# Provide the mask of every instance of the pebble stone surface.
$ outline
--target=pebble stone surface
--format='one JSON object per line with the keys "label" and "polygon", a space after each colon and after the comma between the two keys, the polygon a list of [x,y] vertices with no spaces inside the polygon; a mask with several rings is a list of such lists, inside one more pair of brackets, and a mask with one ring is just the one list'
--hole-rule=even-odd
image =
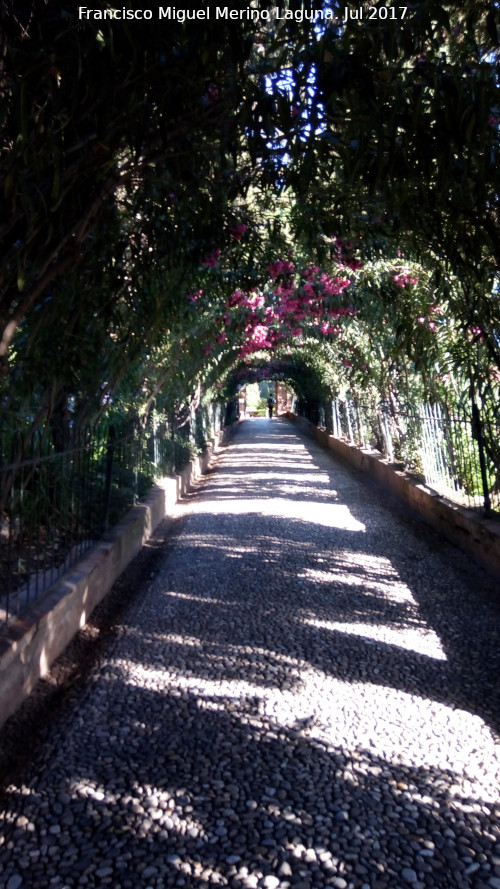
{"label": "pebble stone surface", "polygon": [[482,589],[486,575],[416,520],[390,511],[383,495],[281,420],[256,419],[242,423],[214,470],[181,507],[183,514],[154,577],[146,578],[111,644],[45,745],[42,762],[3,791],[0,819],[0,885],[6,889],[85,887],[124,889],[229,886],[238,889],[453,889],[500,889],[499,607]]}

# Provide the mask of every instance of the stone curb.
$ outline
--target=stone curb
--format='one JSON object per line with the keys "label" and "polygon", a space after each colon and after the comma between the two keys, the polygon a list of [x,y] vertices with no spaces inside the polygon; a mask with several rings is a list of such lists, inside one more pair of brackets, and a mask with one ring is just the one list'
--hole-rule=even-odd
{"label": "stone curb", "polygon": [[472,556],[479,564],[496,577],[500,577],[500,522],[479,516],[477,512],[458,506],[424,485],[416,482],[405,472],[398,469],[378,452],[367,448],[360,448],[338,439],[315,426],[307,420],[288,411],[285,416],[323,447],[331,451],[356,468],[368,474],[414,508],[425,521],[437,530],[452,543]]}
{"label": "stone curb", "polygon": [[210,467],[212,459],[231,437],[235,427],[231,425],[213,438],[204,454],[189,462],[177,476],[160,479],[144,501],[134,506],[120,522],[79,562],[51,586],[41,598],[10,624],[0,636],[0,726],[15,712],[40,678],[44,676],[74,636],[85,624],[93,610],[104,597],[132,559],[136,556],[160,522],[166,518],[172,521],[175,505]]}

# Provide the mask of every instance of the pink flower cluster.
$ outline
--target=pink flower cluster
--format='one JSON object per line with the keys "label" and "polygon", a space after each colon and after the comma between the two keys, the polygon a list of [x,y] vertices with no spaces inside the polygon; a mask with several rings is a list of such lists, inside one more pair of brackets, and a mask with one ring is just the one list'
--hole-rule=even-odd
{"label": "pink flower cluster", "polygon": [[306,268],[299,285],[289,278],[294,270],[294,264],[288,260],[278,260],[267,267],[272,281],[281,276],[285,279],[277,283],[269,295],[268,305],[263,293],[244,293],[237,289],[226,302],[226,309],[246,309],[245,326],[245,341],[239,356],[244,358],[261,349],[271,349],[287,341],[290,337],[299,338],[303,335],[303,322],[311,324],[319,329],[323,335],[340,334],[339,319],[343,316],[351,316],[357,313],[352,307],[339,306],[331,298],[341,295],[351,282],[347,279],[329,276],[313,266]]}
{"label": "pink flower cluster", "polygon": [[246,232],[247,228],[246,224],[242,223],[237,225],[233,225],[228,228],[228,232],[235,241],[240,242],[244,233]]}
{"label": "pink flower cluster", "polygon": [[431,321],[425,316],[419,316],[417,320],[421,324],[426,324],[426,322],[429,329],[434,331],[436,328],[436,326],[435,322]]}
{"label": "pink flower cluster", "polygon": [[467,338],[469,342],[473,342],[477,338],[477,342],[484,342],[484,337],[483,330],[475,325],[470,327],[469,332]]}
{"label": "pink flower cluster", "polygon": [[427,316],[419,316],[417,319],[418,323],[422,324],[426,324],[430,330],[435,331],[436,329],[436,324],[433,318],[437,318],[445,313],[439,305],[435,304],[429,307]]}
{"label": "pink flower cluster", "polygon": [[295,267],[293,262],[288,260],[278,260],[268,266],[268,270],[271,280],[275,280],[278,276],[283,275],[290,275],[294,273]]}
{"label": "pink flower cluster", "polygon": [[393,275],[393,279],[398,286],[403,289],[409,284],[414,285],[418,283],[418,278],[407,273]]}
{"label": "pink flower cluster", "polygon": [[[273,261],[266,269],[273,284],[266,294],[256,290],[244,291],[238,288],[226,300],[223,313],[214,318],[215,328],[213,341],[204,345],[204,352],[208,357],[217,345],[222,345],[232,339],[225,331],[233,324],[237,338],[244,332],[244,341],[239,354],[239,359],[247,359],[251,354],[264,349],[273,349],[280,345],[285,346],[293,338],[302,338],[305,324],[326,336],[342,336],[342,329],[339,323],[341,318],[356,315],[356,309],[339,304],[338,298],[351,283],[347,277],[327,275],[316,266],[309,266],[302,273],[300,280],[294,279],[295,263],[290,258]],[[217,249],[202,261],[207,268],[218,268],[222,250]],[[343,260],[338,262],[339,270],[344,270],[349,262],[352,269],[362,264],[350,259],[345,263],[346,256],[339,242],[337,251]],[[246,230],[246,224],[232,226],[227,230],[238,242]],[[204,292],[200,290],[188,295],[187,299],[195,303]]]}

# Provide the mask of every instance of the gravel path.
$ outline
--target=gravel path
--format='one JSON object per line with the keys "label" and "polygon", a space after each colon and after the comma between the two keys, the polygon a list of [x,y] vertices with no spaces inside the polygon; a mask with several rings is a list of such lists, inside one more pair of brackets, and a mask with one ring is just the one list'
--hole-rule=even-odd
{"label": "gravel path", "polygon": [[401,510],[387,511],[384,496],[301,436],[285,421],[255,420],[243,423],[212,474],[184,504],[182,520],[154,578],[146,578],[111,645],[49,737],[40,763],[4,791],[0,851],[0,885],[6,889],[110,886],[114,889],[217,886],[310,889],[500,888],[499,608],[488,594],[489,582],[467,559]]}

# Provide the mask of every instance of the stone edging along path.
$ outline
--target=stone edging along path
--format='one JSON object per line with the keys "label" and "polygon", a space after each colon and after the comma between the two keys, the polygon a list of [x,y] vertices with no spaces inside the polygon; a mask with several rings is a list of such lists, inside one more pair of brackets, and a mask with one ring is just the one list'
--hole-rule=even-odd
{"label": "stone edging along path", "polygon": [[119,523],[79,562],[51,586],[44,595],[0,634],[0,726],[18,709],[40,678],[47,674],[55,659],[62,653],[73,637],[85,624],[94,609],[108,592],[130,562],[139,552],[161,521],[172,516],[176,504],[189,489],[193,482],[209,469],[212,458],[231,437],[233,429],[230,425],[213,438],[205,454],[188,463],[177,476],[160,479],[145,500],[135,505]]}
{"label": "stone edging along path", "polygon": [[321,445],[359,470],[365,472],[411,506],[429,524],[441,533],[448,540],[472,556],[489,572],[500,578],[500,521],[490,520],[481,517],[474,511],[463,508],[451,502],[423,484],[416,483],[406,472],[399,470],[378,452],[367,448],[360,448],[349,444],[327,433],[305,419],[287,411],[286,417]]}

